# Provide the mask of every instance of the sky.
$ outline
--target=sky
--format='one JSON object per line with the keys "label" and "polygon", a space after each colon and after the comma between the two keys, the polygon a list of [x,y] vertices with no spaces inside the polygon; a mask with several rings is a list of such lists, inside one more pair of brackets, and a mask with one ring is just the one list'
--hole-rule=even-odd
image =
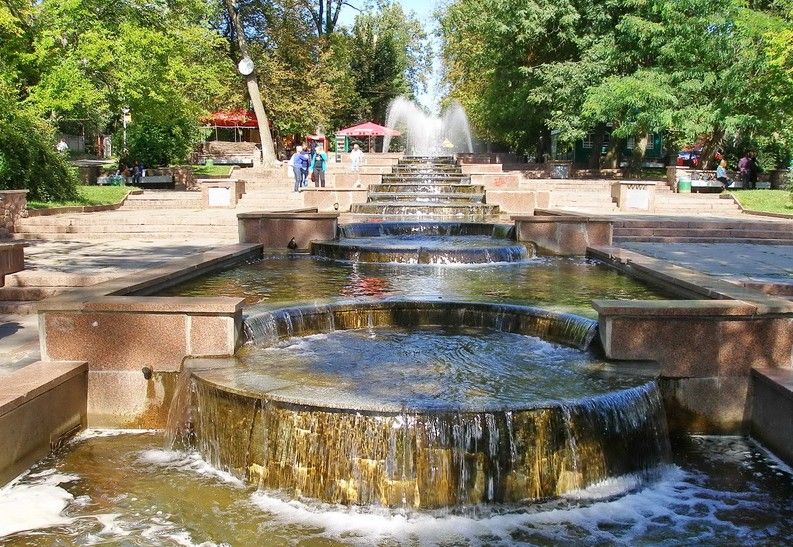
{"label": "sky", "polygon": [[[439,109],[439,76],[441,68],[438,55],[439,45],[437,38],[432,37],[433,48],[435,53],[433,72],[428,80],[428,89],[417,97],[417,102],[429,110],[437,113]],[[433,17],[433,13],[443,0],[395,0],[395,2],[401,4],[405,12],[414,12],[418,19],[424,23],[426,32],[430,35],[434,29],[435,23]],[[351,27],[358,12],[350,7],[344,6],[340,15],[341,24]],[[364,1],[358,0],[350,0],[355,5],[364,5]]]}

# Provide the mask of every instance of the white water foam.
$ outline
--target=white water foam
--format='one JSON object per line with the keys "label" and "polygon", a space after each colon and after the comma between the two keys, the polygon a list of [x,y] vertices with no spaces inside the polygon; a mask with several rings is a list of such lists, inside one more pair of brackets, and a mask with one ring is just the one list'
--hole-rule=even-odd
{"label": "white water foam", "polygon": [[205,476],[216,478],[223,482],[236,487],[245,487],[245,483],[230,473],[216,468],[202,458],[198,452],[192,451],[183,451],[163,449],[149,449],[140,452],[138,456],[141,461],[161,467],[171,469],[190,472]]}
{"label": "white water foam", "polygon": [[[0,538],[19,532],[66,525],[72,523],[73,519],[62,515],[63,511],[74,499],[73,495],[58,485],[77,479],[76,476],[57,473],[54,469],[34,474],[24,474],[11,483],[0,489]],[[24,484],[19,483],[22,478],[33,480]]]}
{"label": "white water foam", "polygon": [[263,511],[274,515],[278,524],[288,524],[321,529],[317,536],[360,545],[368,545],[390,540],[414,542],[420,544],[512,545],[516,542],[540,542],[632,545],[658,536],[657,542],[680,544],[672,538],[686,538],[686,543],[715,542],[725,532],[745,543],[774,530],[752,531],[720,518],[720,511],[761,510],[753,495],[710,489],[696,484],[697,475],[671,465],[659,468],[658,480],[644,485],[640,476],[629,476],[613,479],[569,495],[566,500],[502,511],[482,508],[482,515],[471,516],[438,512],[411,513],[382,509],[367,509],[289,500],[261,491],[251,494],[251,502]]}

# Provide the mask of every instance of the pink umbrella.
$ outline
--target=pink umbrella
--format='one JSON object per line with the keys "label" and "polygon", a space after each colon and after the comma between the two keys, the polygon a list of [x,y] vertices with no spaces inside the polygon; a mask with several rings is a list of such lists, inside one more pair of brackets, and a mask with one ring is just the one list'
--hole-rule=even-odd
{"label": "pink umbrella", "polygon": [[399,136],[401,132],[370,122],[365,123],[343,129],[337,132],[336,135],[347,136],[364,136],[369,138],[369,148],[371,151],[371,138],[379,136]]}

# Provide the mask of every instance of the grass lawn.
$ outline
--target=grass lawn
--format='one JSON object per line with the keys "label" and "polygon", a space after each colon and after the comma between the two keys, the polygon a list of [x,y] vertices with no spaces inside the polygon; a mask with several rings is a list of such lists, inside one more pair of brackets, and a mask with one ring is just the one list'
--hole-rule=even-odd
{"label": "grass lawn", "polygon": [[745,209],[756,211],[779,213],[793,214],[793,201],[791,192],[787,190],[736,190],[731,192]]}
{"label": "grass lawn", "polygon": [[77,200],[61,202],[50,202],[28,201],[27,206],[32,209],[38,209],[58,207],[67,207],[86,206],[115,204],[121,202],[124,197],[132,190],[137,188],[129,186],[77,186],[78,196]]}
{"label": "grass lawn", "polygon": [[199,176],[220,176],[227,177],[230,175],[232,166],[226,165],[215,165],[211,166],[201,165],[192,165],[193,169],[194,175]]}

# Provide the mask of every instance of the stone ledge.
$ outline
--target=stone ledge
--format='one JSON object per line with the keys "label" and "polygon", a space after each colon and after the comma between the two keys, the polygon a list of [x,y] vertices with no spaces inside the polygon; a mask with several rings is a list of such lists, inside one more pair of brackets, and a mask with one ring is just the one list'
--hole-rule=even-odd
{"label": "stone ledge", "polygon": [[193,315],[233,315],[242,309],[244,299],[229,297],[154,297],[135,296],[108,296],[95,299],[87,303],[81,308],[85,310],[107,312],[129,312],[152,313],[179,314],[187,313]]}
{"label": "stone ledge", "polygon": [[752,391],[751,412],[751,433],[789,464],[793,464],[793,369],[754,368],[751,372]]}
{"label": "stone ledge", "polygon": [[729,300],[664,300],[642,301],[610,300],[592,300],[594,310],[606,317],[614,316],[627,317],[673,317],[677,318],[694,317],[754,317],[757,313],[758,307],[748,302]]}
{"label": "stone ledge", "polygon": [[72,361],[60,361],[52,362],[38,361],[2,377],[0,392],[0,416],[4,415],[46,392],[64,383],[75,376],[87,372],[88,366],[86,362]]}
{"label": "stone ledge", "polygon": [[645,281],[665,288],[686,297],[695,297],[699,296],[719,300],[741,300],[755,306],[757,315],[786,314],[793,314],[793,302],[777,296],[764,294],[760,292],[725,280],[635,252],[611,246],[589,246],[587,250],[587,254]]}
{"label": "stone ledge", "polygon": [[567,215],[556,214],[550,215],[540,214],[536,216],[529,216],[519,215],[510,217],[511,220],[517,222],[540,223],[612,223],[611,219],[604,217],[587,216]]}
{"label": "stone ledge", "polygon": [[[266,212],[268,211],[239,213],[237,215],[237,219],[307,219],[311,220],[332,219],[337,219],[340,215],[337,213],[318,212],[313,207],[310,211],[278,212]],[[337,191],[333,189],[331,191]]]}

